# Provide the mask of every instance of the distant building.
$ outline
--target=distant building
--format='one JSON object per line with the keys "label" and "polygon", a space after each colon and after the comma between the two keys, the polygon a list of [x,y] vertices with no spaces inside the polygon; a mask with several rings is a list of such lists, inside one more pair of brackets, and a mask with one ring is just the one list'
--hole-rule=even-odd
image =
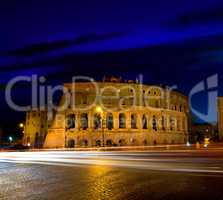
{"label": "distant building", "polygon": [[198,124],[193,124],[191,128],[191,141],[193,142],[197,142],[197,141],[201,142],[204,141],[204,138],[209,138],[215,140],[217,140],[217,128],[216,124],[206,123],[196,123]]}
{"label": "distant building", "polygon": [[223,140],[223,97],[218,97],[218,104],[217,102],[218,109],[217,107],[218,115],[218,129],[219,139],[222,140]]}
{"label": "distant building", "polygon": [[35,110],[28,111],[26,114],[26,120],[24,128],[24,131],[23,144],[26,145],[33,147],[40,148],[42,147],[46,136],[48,131],[49,122],[47,116],[47,111],[40,110],[38,109],[33,109]]}

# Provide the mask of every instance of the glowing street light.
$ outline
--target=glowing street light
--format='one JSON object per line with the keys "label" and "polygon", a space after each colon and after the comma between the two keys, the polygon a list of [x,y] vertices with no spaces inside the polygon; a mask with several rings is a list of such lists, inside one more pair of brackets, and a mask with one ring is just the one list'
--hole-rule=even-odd
{"label": "glowing street light", "polygon": [[13,140],[13,139],[10,135],[9,137],[9,141],[12,142]]}
{"label": "glowing street light", "polygon": [[96,112],[101,114],[101,123],[102,137],[102,144],[104,148],[105,144],[105,140],[104,142],[105,139],[104,130],[104,124],[103,126],[104,122],[103,115],[103,111],[101,107],[99,106],[96,107]]}
{"label": "glowing street light", "polygon": [[19,125],[20,128],[23,128],[24,126],[23,122],[22,124],[21,122]]}
{"label": "glowing street light", "polygon": [[99,106],[96,107],[96,112],[99,113],[103,113],[103,111],[101,107]]}

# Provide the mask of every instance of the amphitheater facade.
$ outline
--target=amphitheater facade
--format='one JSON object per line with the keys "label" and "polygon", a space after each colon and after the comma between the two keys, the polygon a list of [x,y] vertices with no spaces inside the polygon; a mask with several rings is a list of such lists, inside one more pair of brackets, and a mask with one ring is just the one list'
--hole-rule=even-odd
{"label": "amphitheater facade", "polygon": [[188,135],[189,109],[188,108],[188,98],[179,92],[158,86],[149,85],[145,85],[132,81],[121,81],[121,79],[113,78],[98,82],[88,82],[70,83],[64,84],[65,89],[71,95],[64,95],[61,99],[60,105],[65,108],[56,112],[44,138],[44,148],[57,148],[66,147],[70,148],[85,147],[114,146],[130,146],[168,144],[179,144],[186,143]]}

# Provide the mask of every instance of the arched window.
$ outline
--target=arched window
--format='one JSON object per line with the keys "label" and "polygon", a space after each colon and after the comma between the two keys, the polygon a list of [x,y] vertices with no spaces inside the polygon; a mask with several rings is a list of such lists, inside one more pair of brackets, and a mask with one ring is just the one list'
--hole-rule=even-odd
{"label": "arched window", "polygon": [[96,146],[100,147],[101,145],[101,141],[99,140],[96,141]]}
{"label": "arched window", "polygon": [[171,115],[170,120],[170,130],[173,130],[175,126],[175,121],[173,117]]}
{"label": "arched window", "polygon": [[162,116],[161,121],[162,130],[165,130],[166,128],[166,120],[164,116]]}
{"label": "arched window", "polygon": [[109,139],[109,140],[106,141],[106,146],[113,146],[113,141]]}
{"label": "arched window", "polygon": [[137,115],[135,114],[131,114],[131,127],[132,129],[136,129],[137,127]]}
{"label": "arched window", "polygon": [[98,129],[101,128],[101,118],[100,114],[96,113],[95,115],[94,113],[94,129]]}
{"label": "arched window", "polygon": [[109,129],[107,130],[112,130],[113,128],[113,117],[112,113],[108,113],[106,119],[106,127]]}
{"label": "arched window", "polygon": [[155,115],[153,115],[152,122],[152,124],[153,130],[157,131],[157,120]]}
{"label": "arched window", "polygon": [[71,139],[69,139],[68,142],[68,148],[74,148],[75,146],[75,140]]}
{"label": "arched window", "polygon": [[147,129],[148,127],[147,120],[148,120],[146,115],[144,114],[142,118],[142,127],[143,129]]}
{"label": "arched window", "polygon": [[126,128],[126,117],[124,113],[120,113],[119,116],[119,128]]}
{"label": "arched window", "polygon": [[82,113],[81,116],[81,128],[84,129],[84,130],[88,128],[88,114],[86,113]]}
{"label": "arched window", "polygon": [[75,114],[69,114],[66,118],[66,128],[68,129],[75,128]]}

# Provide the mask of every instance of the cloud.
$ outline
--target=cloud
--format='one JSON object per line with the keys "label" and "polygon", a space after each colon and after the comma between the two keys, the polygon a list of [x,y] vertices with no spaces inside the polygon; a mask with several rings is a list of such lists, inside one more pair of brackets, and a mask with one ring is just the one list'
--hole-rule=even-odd
{"label": "cloud", "polygon": [[203,11],[198,11],[179,16],[172,20],[173,21],[169,21],[165,24],[169,27],[170,26],[178,28],[180,27],[185,28],[189,27],[187,26],[200,25],[207,24],[217,22],[223,22],[223,9],[222,7],[220,8],[211,9]]}
{"label": "cloud", "polygon": [[25,47],[3,53],[3,55],[12,56],[18,56],[29,57],[33,56],[37,54],[45,53],[69,47],[74,45],[78,45],[92,43],[103,40],[108,40],[113,38],[120,37],[126,33],[122,32],[111,32],[109,33],[103,34],[89,33],[91,34],[82,35],[74,39],[69,39],[56,41],[50,42],[46,42],[35,44],[30,45]]}

